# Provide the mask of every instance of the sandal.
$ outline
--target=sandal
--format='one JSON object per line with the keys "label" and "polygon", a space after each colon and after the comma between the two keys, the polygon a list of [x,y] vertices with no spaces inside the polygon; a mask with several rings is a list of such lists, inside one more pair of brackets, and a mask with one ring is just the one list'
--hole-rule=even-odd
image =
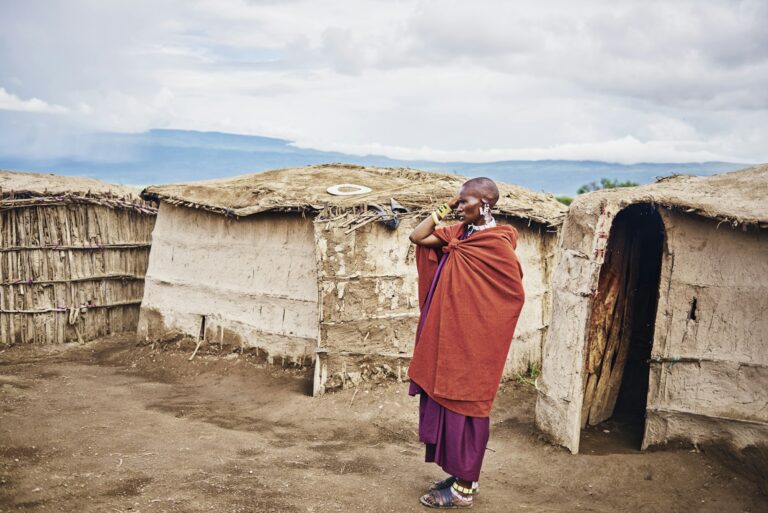
{"label": "sandal", "polygon": [[[449,476],[449,477],[439,481],[434,482],[427,491],[429,492],[450,488],[457,480],[457,478],[453,476]],[[472,484],[473,495],[479,495],[479,484],[476,480]]]}
{"label": "sandal", "polygon": [[452,486],[444,489],[431,491],[420,498],[420,503],[428,508],[445,509],[471,508],[474,504],[473,495],[464,496],[454,491]]}

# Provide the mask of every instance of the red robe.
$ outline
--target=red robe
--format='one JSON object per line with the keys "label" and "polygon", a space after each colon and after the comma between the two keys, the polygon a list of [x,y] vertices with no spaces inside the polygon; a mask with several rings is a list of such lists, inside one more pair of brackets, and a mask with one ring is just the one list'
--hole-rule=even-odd
{"label": "red robe", "polygon": [[[518,234],[516,229],[505,224],[477,232],[465,240],[458,240],[464,228],[462,224],[436,229],[434,234],[447,243],[440,251],[448,254],[414,349],[408,376],[438,403],[456,413],[476,417],[488,417],[497,391],[516,324],[524,302],[521,266],[514,251]],[[437,251],[431,248],[417,247],[416,259],[419,276],[419,302],[424,316],[424,304],[439,262]]]}

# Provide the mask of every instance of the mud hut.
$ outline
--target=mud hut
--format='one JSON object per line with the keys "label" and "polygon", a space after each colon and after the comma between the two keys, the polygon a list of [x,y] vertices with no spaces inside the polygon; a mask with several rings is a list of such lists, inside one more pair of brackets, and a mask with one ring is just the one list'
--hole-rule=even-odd
{"label": "mud hut", "polygon": [[0,346],[34,343],[45,344],[89,340],[104,335],[136,329],[156,210],[145,203],[132,190],[89,179],[40,174],[0,171],[0,319]]}
{"label": "mud hut", "polygon": [[[277,363],[315,364],[314,393],[375,377],[404,377],[411,352],[418,314],[417,283],[413,248],[407,237],[413,227],[435,206],[448,200],[465,180],[461,177],[402,169],[385,169],[335,164],[279,170],[205,182],[149,187],[143,191],[143,198],[160,202],[139,325],[139,336],[153,341],[176,333],[212,344],[230,345],[255,352]],[[498,220],[516,226],[520,233],[518,252],[524,265],[527,301],[508,360],[507,373],[524,371],[530,363],[538,363],[549,316],[549,270],[564,207],[551,196],[500,183],[501,197],[495,213]],[[327,189],[343,184],[354,184],[330,194]]]}
{"label": "mud hut", "polygon": [[616,417],[636,426],[643,449],[676,441],[701,445],[726,444],[745,454],[755,450],[768,457],[768,238],[768,164],[738,171],[709,177],[673,176],[648,186],[602,191],[584,195],[574,201],[564,222],[552,283],[552,323],[545,341],[541,375],[537,383],[536,423],[555,441],[578,453],[582,429]]}

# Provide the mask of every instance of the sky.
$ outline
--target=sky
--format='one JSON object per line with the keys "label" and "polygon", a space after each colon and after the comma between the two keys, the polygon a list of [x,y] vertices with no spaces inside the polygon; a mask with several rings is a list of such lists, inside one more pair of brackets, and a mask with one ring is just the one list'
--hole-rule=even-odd
{"label": "sky", "polygon": [[301,147],[358,154],[379,154],[402,159],[457,160],[475,162],[548,159],[597,160],[626,163],[723,161],[751,163],[768,162],[768,0],[519,1],[385,0],[0,0],[0,154],[48,157],[118,158],[94,147],[88,135],[103,132],[142,132],[156,127],[282,137]]}

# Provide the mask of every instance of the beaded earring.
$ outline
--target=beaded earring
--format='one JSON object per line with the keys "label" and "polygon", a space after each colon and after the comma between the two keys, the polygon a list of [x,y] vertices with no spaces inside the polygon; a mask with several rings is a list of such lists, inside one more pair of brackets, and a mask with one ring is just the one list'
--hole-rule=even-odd
{"label": "beaded earring", "polygon": [[488,223],[492,220],[491,211],[490,205],[487,203],[483,203],[483,205],[481,209],[481,214],[482,214],[484,218],[486,223]]}

